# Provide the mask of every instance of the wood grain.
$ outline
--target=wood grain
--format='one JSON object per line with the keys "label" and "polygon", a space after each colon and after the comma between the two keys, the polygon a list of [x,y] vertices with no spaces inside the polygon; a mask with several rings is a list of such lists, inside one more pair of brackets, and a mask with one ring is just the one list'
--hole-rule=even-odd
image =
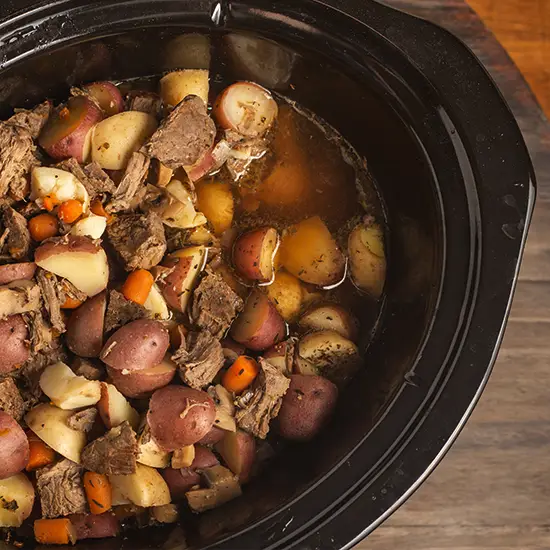
{"label": "wood grain", "polygon": [[[358,546],[357,550],[550,550],[550,190],[550,128],[532,93],[504,50],[472,10],[461,0],[384,0],[389,4],[444,26],[469,44],[493,76],[510,105],[523,132],[535,165],[538,181],[538,200],[508,327],[494,372],[479,404],[455,445],[430,478],[402,508]],[[550,112],[550,0],[470,0],[524,72],[542,105]]]}

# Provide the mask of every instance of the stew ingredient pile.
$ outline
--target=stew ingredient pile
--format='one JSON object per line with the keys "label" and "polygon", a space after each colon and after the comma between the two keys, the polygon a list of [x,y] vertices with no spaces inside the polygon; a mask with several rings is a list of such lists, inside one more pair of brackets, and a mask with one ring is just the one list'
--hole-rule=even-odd
{"label": "stew ingredient pile", "polygon": [[359,323],[349,307],[338,301],[339,288],[375,302],[382,296],[386,266],[382,225],[356,202],[357,212],[336,230],[316,208],[315,172],[308,168],[297,130],[301,116],[291,104],[252,82],[235,82],[220,92],[209,107],[209,71],[183,70],[168,74],[160,81],[160,94],[133,89],[126,98],[112,82],[96,82],[71,91],[71,97],[55,109],[49,101],[0,123],[0,338],[4,346],[0,358],[0,528],[20,528],[27,519],[39,544],[68,544],[80,539],[116,536],[129,517],[140,515],[142,524],[174,523],[182,511],[205,512],[241,495],[242,486],[260,472],[258,456],[266,456],[267,437],[307,442],[316,435],[330,417],[340,392],[363,364],[358,345]]}

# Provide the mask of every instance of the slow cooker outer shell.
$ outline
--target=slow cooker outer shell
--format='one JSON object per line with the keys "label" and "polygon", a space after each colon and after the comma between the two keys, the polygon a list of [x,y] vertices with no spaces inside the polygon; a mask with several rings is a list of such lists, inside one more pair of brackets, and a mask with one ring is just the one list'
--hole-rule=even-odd
{"label": "slow cooker outer shell", "polygon": [[[504,327],[534,201],[534,180],[528,155],[514,119],[484,69],[463,44],[442,29],[373,2],[344,0],[263,2],[259,0],[216,4],[204,1],[110,2],[77,2],[69,0],[47,3],[18,0],[0,5],[0,32],[3,42],[2,69],[16,59],[66,40],[154,24],[186,24],[207,29],[214,26],[211,15],[219,5],[221,16],[216,19],[228,29],[255,31],[270,37],[313,48],[360,75],[372,70],[371,57],[383,67],[388,83],[392,75],[396,106],[410,121],[430,160],[441,209],[443,238],[441,288],[432,329],[427,333],[415,365],[372,431],[347,455],[300,497],[233,537],[213,541],[209,548],[230,549],[264,548],[337,549],[351,546],[388,516],[421,482],[445,453],[468,417],[488,377]],[[160,547],[159,534],[140,534],[131,544],[123,542],[122,547],[137,549]],[[70,16],[61,27],[55,14],[77,8]],[[38,26],[34,36],[24,34],[35,14]],[[383,348],[384,334],[376,344]]]}

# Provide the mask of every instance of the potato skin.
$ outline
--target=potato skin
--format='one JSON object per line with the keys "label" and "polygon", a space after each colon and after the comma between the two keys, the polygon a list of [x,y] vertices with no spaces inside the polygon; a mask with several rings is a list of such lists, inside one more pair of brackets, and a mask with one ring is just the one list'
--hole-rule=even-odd
{"label": "potato skin", "polygon": [[331,381],[319,376],[292,375],[289,389],[284,397],[278,418],[278,430],[281,436],[287,439],[298,441],[307,441],[316,436],[330,416],[336,404],[338,396],[338,389]]}
{"label": "potato skin", "polygon": [[115,515],[109,512],[100,515],[86,514],[74,514],[70,516],[71,523],[75,526],[78,540],[87,539],[94,539],[110,537],[114,537],[118,535],[120,530],[119,522]]}
{"label": "potato skin", "polygon": [[0,374],[6,374],[13,371],[26,361],[29,357],[30,352],[27,340],[28,338],[28,329],[21,315],[14,315],[0,321],[0,340],[2,343],[2,353],[0,356]]}
{"label": "potato skin", "polygon": [[191,469],[196,470],[201,470],[213,467],[219,465],[219,461],[212,451],[206,447],[199,445],[195,445],[195,457],[191,465]]}
{"label": "potato skin", "polygon": [[121,371],[107,366],[107,372],[114,386],[125,396],[131,398],[139,398],[150,395],[150,393],[170,384],[176,373],[175,365],[173,369],[166,368],[161,371],[156,367],[149,368],[125,374]]}
{"label": "potato skin", "polygon": [[12,282],[22,280],[32,280],[36,271],[37,265],[32,262],[25,262],[23,263],[0,265],[0,285],[6,285]]}
{"label": "potato skin", "polygon": [[169,488],[172,500],[176,500],[185,498],[185,494],[194,486],[200,484],[201,480],[200,475],[190,468],[180,469],[164,468],[166,469],[159,470]]}
{"label": "potato skin", "polygon": [[67,345],[72,352],[81,357],[88,358],[95,358],[99,356],[103,347],[104,327],[104,323],[106,308],[106,292],[102,292],[93,298],[89,299],[72,313],[67,327],[66,340]]}
{"label": "potato skin", "polygon": [[147,421],[153,438],[163,450],[170,452],[198,442],[210,431],[214,423],[216,413],[215,404],[207,393],[189,388],[173,385],[158,390],[152,395],[147,416]]}
{"label": "potato skin", "polygon": [[15,420],[7,413],[0,411],[0,479],[6,479],[22,471],[27,465],[29,458],[29,445],[28,440],[23,430]]}
{"label": "potato skin", "polygon": [[118,330],[109,338],[100,354],[101,360],[113,369],[134,371],[152,367],[161,363],[170,345],[169,333],[162,323],[153,320],[141,319],[125,325]]}
{"label": "potato skin", "polygon": [[221,429],[214,425],[211,429],[199,442],[200,444],[205,445],[214,445],[220,441],[225,437],[226,431]]}

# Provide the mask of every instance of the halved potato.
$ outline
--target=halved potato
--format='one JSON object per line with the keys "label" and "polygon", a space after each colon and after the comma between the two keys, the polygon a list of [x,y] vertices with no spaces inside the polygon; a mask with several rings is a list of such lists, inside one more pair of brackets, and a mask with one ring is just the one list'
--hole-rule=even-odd
{"label": "halved potato", "polygon": [[146,508],[157,506],[161,506],[172,503],[168,486],[157,470],[148,466],[138,463],[134,474],[126,475],[114,475],[108,476],[113,489],[136,505]]}
{"label": "halved potato", "polygon": [[191,467],[195,459],[195,445],[189,445],[179,449],[175,450],[172,456],[171,467],[175,469],[187,468]]}
{"label": "halved potato", "polygon": [[163,210],[162,217],[163,223],[170,227],[185,229],[195,228],[206,224],[207,220],[204,214],[196,210],[191,194],[181,181],[174,179],[165,187],[172,199],[171,203]]}
{"label": "halved potato", "polygon": [[338,333],[345,338],[352,341],[356,340],[358,329],[358,322],[352,314],[340,305],[332,303],[324,303],[312,307],[302,316],[298,322],[298,327],[304,331],[311,331],[332,330]]}
{"label": "halved potato", "polygon": [[58,362],[47,367],[41,375],[39,384],[42,390],[57,407],[64,410],[71,410],[91,406],[97,404],[101,398],[100,382],[86,379],[73,373],[70,367],[62,362]]}
{"label": "halved potato", "polygon": [[30,410],[25,417],[25,421],[30,429],[43,441],[57,452],[66,458],[76,463],[80,463],[81,457],[81,453],[86,444],[86,436],[85,432],[72,429],[68,426],[67,421],[74,411],[64,410],[49,404],[42,404]]}
{"label": "halved potato", "polygon": [[149,428],[145,426],[138,439],[138,454],[137,461],[142,464],[155,468],[167,468],[170,464],[171,458],[171,454],[163,450],[159,447],[151,436]]}
{"label": "halved potato", "polygon": [[209,71],[202,69],[185,69],[172,72],[163,77],[160,82],[161,94],[162,99],[165,104],[173,107],[177,105],[186,97],[190,95],[195,95],[201,98],[206,105],[208,105],[209,93]]}
{"label": "halved potato", "polygon": [[35,492],[32,484],[25,474],[21,473],[5,479],[0,480],[0,527],[19,527],[30,515],[34,504]]}
{"label": "halved potato", "polygon": [[238,273],[242,276],[248,279],[265,283],[272,281],[274,276],[274,260],[278,250],[280,241],[278,233],[276,229],[271,227],[263,227],[247,232],[242,235],[235,241],[233,249],[233,263]]}
{"label": "halved potato", "polygon": [[82,183],[71,173],[63,170],[47,167],[37,167],[32,170],[31,177],[31,200],[35,201],[39,206],[44,207],[44,197],[50,197],[61,203],[72,199],[77,200],[83,204],[83,212],[88,211],[90,202],[89,195]]}
{"label": "halved potato", "polygon": [[106,230],[107,224],[107,218],[103,216],[99,216],[91,213],[86,217],[82,218],[74,224],[71,230],[71,234],[79,236],[89,237],[93,239],[100,239]]}
{"label": "halved potato", "polygon": [[106,427],[110,429],[118,426],[127,420],[135,431],[138,428],[140,419],[137,411],[133,408],[122,394],[118,391],[116,387],[110,384],[101,381],[101,397],[97,405],[101,417]]}
{"label": "halved potato", "polygon": [[303,291],[301,283],[298,278],[283,270],[278,272],[275,276],[273,283],[265,288],[268,296],[275,306],[277,310],[287,322],[293,322],[299,314],[302,308],[303,296]]}
{"label": "halved potato", "polygon": [[346,261],[335,240],[324,223],[319,217],[315,216],[299,223],[284,232],[281,247],[281,264],[288,271],[302,281],[324,287],[334,285],[342,281],[345,274]]}
{"label": "halved potato", "polygon": [[230,184],[206,180],[198,184],[196,189],[197,193],[197,202],[199,209],[206,217],[214,230],[215,235],[220,236],[232,226],[234,214],[234,199]]}

